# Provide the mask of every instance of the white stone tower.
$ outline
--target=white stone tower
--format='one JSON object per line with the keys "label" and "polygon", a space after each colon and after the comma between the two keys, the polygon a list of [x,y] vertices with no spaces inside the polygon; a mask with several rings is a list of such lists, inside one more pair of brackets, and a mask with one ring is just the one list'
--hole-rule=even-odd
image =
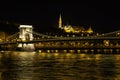
{"label": "white stone tower", "polygon": [[58,24],[59,28],[62,28],[62,18],[60,13],[59,22],[59,26]]}
{"label": "white stone tower", "polygon": [[[21,39],[23,41],[29,41],[33,40],[33,36],[32,31],[33,33],[33,27],[30,25],[20,25],[19,28],[20,30],[19,35],[19,39]],[[18,48],[21,48],[23,50],[29,50],[30,51],[35,49],[35,48],[33,43],[26,43],[22,44],[22,43],[18,45]]]}

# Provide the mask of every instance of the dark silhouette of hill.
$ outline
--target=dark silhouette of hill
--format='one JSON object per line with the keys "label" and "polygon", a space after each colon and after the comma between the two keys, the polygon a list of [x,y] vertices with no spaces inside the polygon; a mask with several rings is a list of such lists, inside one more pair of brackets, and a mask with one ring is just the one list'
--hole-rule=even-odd
{"label": "dark silhouette of hill", "polygon": [[0,21],[0,31],[2,32],[11,33],[9,34],[13,33],[18,32],[18,29],[19,25],[14,23],[4,22],[5,21]]}
{"label": "dark silhouette of hill", "polygon": [[[5,32],[9,34],[13,34],[14,33],[19,32],[19,28],[20,24],[8,22],[4,21],[0,21],[0,32]],[[56,34],[56,35],[64,33],[64,31],[56,27],[41,27],[33,25],[32,24],[33,28],[33,31],[40,33],[45,33]]]}

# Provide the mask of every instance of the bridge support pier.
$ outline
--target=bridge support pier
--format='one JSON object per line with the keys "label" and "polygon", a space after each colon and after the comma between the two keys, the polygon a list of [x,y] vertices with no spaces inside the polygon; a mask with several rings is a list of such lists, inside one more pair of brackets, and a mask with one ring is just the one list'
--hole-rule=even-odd
{"label": "bridge support pier", "polygon": [[22,43],[24,44],[20,43],[18,46],[18,50],[19,49],[23,51],[34,51],[35,49],[34,44],[28,43],[30,44]]}

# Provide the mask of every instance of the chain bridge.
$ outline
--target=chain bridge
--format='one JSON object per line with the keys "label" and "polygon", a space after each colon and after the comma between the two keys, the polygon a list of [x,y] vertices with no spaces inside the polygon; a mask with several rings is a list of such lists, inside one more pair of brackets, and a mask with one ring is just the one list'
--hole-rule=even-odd
{"label": "chain bridge", "polygon": [[115,49],[119,50],[120,48],[120,30],[119,30],[112,32],[107,33],[98,35],[86,36],[74,36],[70,37],[60,36],[52,36],[39,33],[38,33],[34,31],[33,32],[33,27],[28,25],[20,25],[19,30],[20,28],[20,31],[8,37],[7,40],[0,42],[0,47],[1,51],[3,49],[8,50],[9,48],[12,49],[16,50],[18,47],[18,49],[21,48],[23,50],[59,50],[63,49],[61,50],[67,49],[65,50],[69,49],[72,50],[89,49]]}

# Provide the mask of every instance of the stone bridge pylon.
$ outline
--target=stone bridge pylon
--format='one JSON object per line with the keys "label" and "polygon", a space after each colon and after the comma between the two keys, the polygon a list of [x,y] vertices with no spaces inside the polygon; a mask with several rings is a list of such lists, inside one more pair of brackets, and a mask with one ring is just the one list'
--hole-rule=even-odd
{"label": "stone bridge pylon", "polygon": [[[19,30],[19,39],[24,42],[26,41],[30,41],[33,40],[33,36],[32,31],[33,33],[33,27],[30,25],[20,25],[19,28],[20,32]],[[34,44],[32,43],[20,43],[19,45],[18,43],[18,48],[23,50],[27,50],[32,51],[30,50],[35,50]]]}

